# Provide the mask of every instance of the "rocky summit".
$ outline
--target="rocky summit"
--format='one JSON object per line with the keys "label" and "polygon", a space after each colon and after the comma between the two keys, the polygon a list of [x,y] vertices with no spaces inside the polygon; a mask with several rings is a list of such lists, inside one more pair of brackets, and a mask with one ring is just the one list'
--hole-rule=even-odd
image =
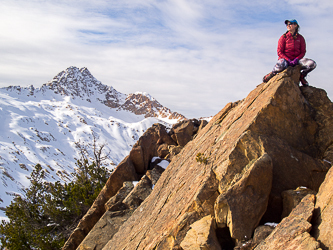
{"label": "rocky summit", "polygon": [[[227,104],[207,125],[194,121],[186,121],[176,125],[168,132],[160,125],[155,125],[140,138],[129,155],[117,167],[92,207],[62,249],[155,249],[245,249],[332,249],[333,175],[331,168],[333,157],[333,107],[324,90],[313,87],[298,87],[300,67],[290,68],[273,77],[268,83],[259,84],[244,100]],[[162,168],[163,157],[170,162],[166,169]]]}

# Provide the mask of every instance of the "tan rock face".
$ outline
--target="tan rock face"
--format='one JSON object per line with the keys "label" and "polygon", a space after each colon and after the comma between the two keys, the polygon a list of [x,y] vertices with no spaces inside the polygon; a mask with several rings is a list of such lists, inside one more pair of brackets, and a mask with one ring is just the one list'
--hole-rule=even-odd
{"label": "tan rock face", "polygon": [[215,216],[219,227],[228,227],[232,238],[240,240],[250,239],[254,230],[258,225],[267,208],[268,200],[271,189],[273,175],[272,170],[273,168],[271,158],[266,154],[265,154],[254,162],[248,169],[243,169],[244,173],[238,177],[238,181],[236,176],[233,185],[225,192],[218,197],[215,203]]}
{"label": "tan rock face", "polygon": [[183,148],[182,146],[174,146],[172,145],[168,147],[169,151],[169,159],[172,160],[175,156],[179,154]]}
{"label": "tan rock face", "polygon": [[194,133],[194,123],[189,120],[185,120],[187,121],[183,121],[173,126],[172,131],[173,132],[172,137],[174,141],[176,141],[179,146],[184,146],[191,140]]}
{"label": "tan rock face", "polygon": [[131,210],[124,210],[115,212],[109,211],[105,212],[104,214],[94,227],[84,239],[77,249],[80,250],[101,250],[107,243],[112,236],[118,231],[120,226],[130,217],[133,211]]}
{"label": "tan rock face", "polygon": [[313,233],[314,236],[321,244],[322,249],[331,249],[333,246],[333,233],[332,229],[333,225],[333,169],[331,168],[327,174],[325,180],[321,186],[317,195],[317,199],[315,209],[314,217],[312,221],[314,226]]}
{"label": "tan rock face", "polygon": [[318,131],[316,135],[316,146],[318,155],[331,162],[333,162],[332,152],[333,136],[333,103],[329,99],[325,91],[323,90],[317,89],[313,87],[307,88],[301,88],[302,93],[311,105],[316,111],[313,114],[318,125]]}
{"label": "tan rock face", "polygon": [[123,200],[127,197],[129,193],[133,190],[134,186],[132,182],[126,182],[128,181],[124,182],[122,187],[119,190],[116,195],[115,195],[108,200],[105,205],[105,209],[106,211],[111,210],[115,211],[119,209],[117,209],[113,208],[118,205],[116,204],[122,203]]}
{"label": "tan rock face", "polygon": [[279,222],[283,209],[283,204],[281,194],[284,190],[295,189],[298,187],[303,186],[313,190],[318,191],[320,185],[324,179],[327,171],[330,167],[330,164],[312,157],[286,144],[280,140],[270,138],[265,145],[267,152],[271,157],[273,162],[273,178],[272,189],[267,210],[263,218],[264,221],[275,222]]}
{"label": "tan rock face", "polygon": [[154,166],[152,170],[148,170],[146,173],[146,176],[150,179],[152,184],[155,185],[156,185],[156,184],[164,170],[161,166],[160,168],[157,164],[157,166]]}
{"label": "tan rock face", "polygon": [[158,155],[165,156],[166,152],[163,152],[163,148],[161,148],[162,144],[164,148],[168,148],[168,145],[176,145],[175,141],[173,141],[171,137],[166,131],[166,127],[160,124],[155,124],[150,128],[149,128],[133,147],[131,151],[129,156],[135,167],[136,172],[140,174],[145,174],[149,167],[150,162],[153,157]]}
{"label": "tan rock face", "polygon": [[130,208],[136,208],[148,197],[152,190],[152,183],[150,179],[145,175],[141,179],[138,183],[128,195],[122,202]]}
{"label": "tan rock face", "polygon": [[[178,146],[176,142],[171,137],[166,130],[166,127],[160,124],[155,124],[147,130],[134,146],[129,155],[118,165],[93,205],[82,219],[79,224],[65,244],[63,250],[75,249],[99,220],[106,210],[115,211],[121,211],[130,207],[134,208],[140,205],[143,200],[151,193],[151,185],[156,183],[161,174],[165,170],[160,167],[154,168],[154,164],[150,162],[154,156],[164,157],[167,153],[169,158],[174,157],[179,153],[182,147]],[[124,182],[137,180],[146,172],[151,178],[144,177],[140,182],[134,193],[134,189],[132,193],[123,203],[124,196],[131,190],[129,186],[122,186]],[[191,121],[187,125],[193,128],[196,123],[198,127],[203,128],[205,123],[195,120]],[[185,136],[181,132],[178,137],[181,138]],[[152,169],[151,172],[147,173],[147,169]],[[184,125],[184,122],[179,123]],[[187,139],[192,139],[192,135],[191,137]],[[120,192],[116,192],[120,189]]]}
{"label": "tan rock face", "polygon": [[282,218],[287,217],[290,213],[301,201],[305,196],[309,194],[314,194],[314,195],[318,194],[314,191],[310,189],[303,187],[299,187],[295,190],[288,190],[284,191],[281,193],[283,201],[283,211],[281,217]]}
{"label": "tan rock face", "polygon": [[221,248],[215,233],[215,220],[209,215],[196,222],[190,226],[191,228],[187,233],[184,239],[181,243],[180,246],[185,250],[196,250],[194,249],[203,250],[221,250]]}
{"label": "tan rock face", "polygon": [[267,225],[264,225],[257,227],[254,232],[253,241],[256,245],[260,243],[260,242],[264,240],[271,234],[274,229],[273,227]]}
{"label": "tan rock face", "polygon": [[66,242],[62,249],[65,250],[72,250],[76,249],[81,242],[102,216],[105,212],[105,204],[111,197],[115,195],[122,186],[125,181],[134,181],[138,179],[136,172],[132,163],[127,156],[117,167],[113,172],[109,178],[106,184],[94,202],[92,206],[81,220],[78,225],[69,238]]}
{"label": "tan rock face", "polygon": [[[282,209],[281,193],[286,190],[304,186],[317,191],[325,176],[330,164],[317,159],[320,154],[315,149],[318,142],[317,133],[319,126],[314,118],[315,109],[309,105],[298,87],[299,68],[289,68],[267,83],[261,84],[242,101],[229,104],[210,121],[182,150],[172,161],[155,186],[153,191],[106,245],[103,249],[179,249],[193,223],[209,215],[217,221],[216,235],[218,239],[225,237],[233,237],[233,241],[240,241],[247,237],[251,237],[254,229],[260,221],[279,222],[281,217]],[[294,214],[294,221],[289,222],[302,228],[299,238],[313,241],[307,235],[312,226],[308,220]],[[205,159],[205,163],[195,160],[198,153]],[[241,214],[240,205],[245,212]],[[224,243],[219,240],[222,248]]]}
{"label": "tan rock face", "polygon": [[165,144],[162,144],[158,147],[157,152],[157,156],[161,158],[165,158],[169,153],[168,144],[164,143]]}
{"label": "tan rock face", "polygon": [[161,169],[155,168],[146,172],[149,173],[149,177],[144,175],[139,182],[134,185],[133,182],[124,182],[123,187],[112,197],[109,200],[105,205],[106,211],[102,217],[98,221],[81,243],[77,249],[85,250],[92,249],[97,250],[102,249],[119,229],[126,220],[131,216],[133,212],[152,191],[152,183],[156,183],[161,174]]}
{"label": "tan rock face", "polygon": [[320,248],[319,244],[309,233],[312,226],[310,222],[314,208],[315,199],[315,195],[311,194],[305,197],[297,207],[293,210],[289,216],[283,219],[270,235],[255,248],[255,250],[283,250],[302,249],[307,250],[318,249]]}

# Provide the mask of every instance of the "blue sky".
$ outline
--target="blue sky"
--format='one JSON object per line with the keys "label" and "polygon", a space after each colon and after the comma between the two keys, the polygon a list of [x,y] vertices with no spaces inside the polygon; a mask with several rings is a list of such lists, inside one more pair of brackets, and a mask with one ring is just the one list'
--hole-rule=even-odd
{"label": "blue sky", "polygon": [[286,31],[284,19],[296,18],[301,26],[301,34],[305,37],[307,44],[307,52],[306,57],[314,59],[319,67],[308,76],[310,85],[325,89],[332,100],[333,84],[330,76],[333,38],[333,16],[333,1],[329,0],[316,1],[294,0],[285,1],[239,0],[230,1],[216,0],[199,1],[175,0],[164,1],[160,0],[85,1],[35,0],[0,0],[0,87],[14,85],[39,87],[53,78],[56,74],[70,66],[87,67],[95,77],[104,84],[112,86],[119,91],[126,94],[138,91],[147,92],[154,97],[165,106],[190,118],[196,118],[214,115],[228,103],[242,99],[262,81],[262,77],[271,70],[277,59],[276,50],[278,38]]}

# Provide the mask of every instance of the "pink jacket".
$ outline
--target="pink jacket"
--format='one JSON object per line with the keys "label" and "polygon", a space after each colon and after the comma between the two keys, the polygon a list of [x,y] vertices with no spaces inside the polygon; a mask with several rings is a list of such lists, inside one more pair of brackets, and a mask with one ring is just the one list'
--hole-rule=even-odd
{"label": "pink jacket", "polygon": [[279,57],[279,59],[283,58],[287,60],[289,59],[292,60],[296,58],[301,59],[305,56],[306,50],[306,45],[305,40],[303,36],[299,34],[297,34],[293,37],[291,33],[287,31],[287,33],[282,35],[279,40],[278,42],[277,53]]}

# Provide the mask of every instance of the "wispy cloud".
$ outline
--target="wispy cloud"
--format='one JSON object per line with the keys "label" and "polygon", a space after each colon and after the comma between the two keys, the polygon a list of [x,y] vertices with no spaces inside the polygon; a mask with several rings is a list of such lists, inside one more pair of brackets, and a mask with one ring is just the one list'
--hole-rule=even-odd
{"label": "wispy cloud", "polygon": [[193,0],[149,0],[145,1],[131,0],[96,1],[78,0],[71,1],[53,0],[0,0],[0,86],[19,85],[24,86],[31,84],[37,87],[49,80],[60,71],[70,66],[87,67],[97,79],[124,93],[144,91],[149,93],[166,106],[189,117],[196,117],[214,115],[228,102],[244,98],[248,92],[261,82],[262,76],[271,70],[277,58],[276,47],[279,36],[285,31],[283,20],[295,17],[301,23],[301,32],[307,40],[308,51],[307,56],[316,60],[319,66],[309,79],[312,84],[326,89],[329,94],[333,93],[333,88],[330,83],[329,66],[333,36],[331,23],[333,6],[332,1],[317,1],[311,2],[300,0],[279,1],[245,0],[224,1],[208,0],[204,2]]}

